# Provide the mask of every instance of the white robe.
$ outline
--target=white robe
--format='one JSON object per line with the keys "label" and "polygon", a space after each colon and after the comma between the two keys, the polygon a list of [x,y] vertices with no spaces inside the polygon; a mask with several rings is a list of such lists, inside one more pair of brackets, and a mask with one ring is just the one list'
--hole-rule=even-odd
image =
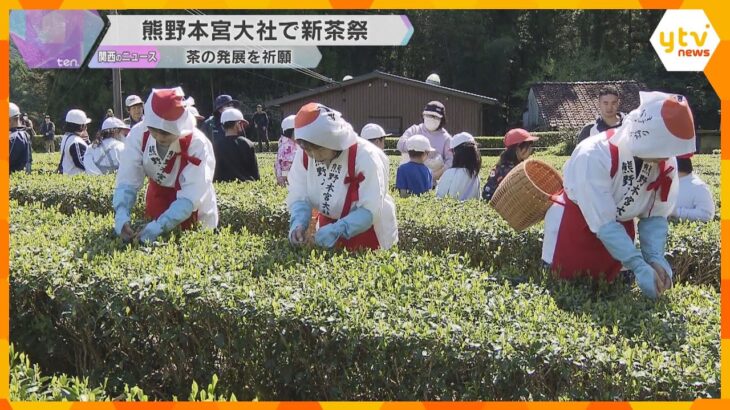
{"label": "white robe", "polygon": [[[159,158],[155,139],[150,135],[147,141],[145,152],[142,152],[143,133],[148,129],[140,123],[131,130],[125,141],[125,148],[122,153],[119,170],[117,176],[116,185],[127,185],[140,189],[146,176],[162,186],[174,188],[177,175],[182,157],[178,156],[170,174],[163,172],[167,162],[175,153],[180,153],[180,144],[178,140],[171,144],[164,158]],[[198,211],[198,219],[204,227],[213,229],[218,225],[218,219],[217,200],[213,186],[213,178],[215,167],[215,159],[212,145],[206,136],[199,130],[195,128],[188,151],[189,155],[200,159],[201,163],[197,166],[189,162],[180,175],[180,184],[181,188],[177,193],[177,198],[185,198],[192,202],[194,211]]]}
{"label": "white robe", "polygon": [[[605,224],[614,221],[622,222],[654,216],[668,217],[676,204],[678,192],[678,179],[676,157],[669,158],[665,163],[665,167],[670,166],[674,169],[668,174],[672,181],[667,200],[662,202],[660,193],[655,190],[647,190],[647,186],[656,180],[660,172],[658,164],[645,161],[638,178],[635,173],[635,164],[633,156],[626,148],[626,144],[617,143],[619,147],[618,167],[613,179],[610,175],[612,162],[606,131],[585,140],[578,145],[563,169],[565,195],[578,205],[591,231],[595,234]],[[556,203],[550,207],[546,214],[542,257],[548,264],[552,261],[564,208]]]}
{"label": "white robe", "polygon": [[[340,155],[330,162],[329,166],[309,158],[308,169],[304,168],[303,159],[304,151],[300,148],[296,153],[292,166],[288,175],[289,187],[287,207],[298,201],[304,200],[324,215],[332,219],[340,219],[349,185],[343,183],[348,173],[348,150],[342,151]],[[360,183],[358,201],[353,202],[351,209],[363,207],[372,213],[374,230],[382,249],[388,249],[397,242],[398,236],[394,200],[388,193],[387,166],[387,158],[381,150],[368,141],[358,137],[355,174],[362,172],[365,179]]]}

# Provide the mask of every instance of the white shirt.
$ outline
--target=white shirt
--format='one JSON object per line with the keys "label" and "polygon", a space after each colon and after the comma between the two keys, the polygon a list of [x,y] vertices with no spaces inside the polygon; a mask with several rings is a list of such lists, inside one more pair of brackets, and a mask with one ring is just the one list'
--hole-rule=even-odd
{"label": "white shirt", "polygon": [[[166,187],[175,187],[176,178],[180,167],[181,157],[177,156],[174,164],[170,173],[165,173],[164,169],[173,155],[180,152],[179,139],[171,143],[164,157],[160,158],[157,151],[156,140],[150,135],[147,141],[146,150],[142,152],[143,133],[148,129],[144,126],[138,126],[132,128],[125,141],[125,147],[120,158],[120,164],[116,182],[116,186],[125,185],[138,189],[142,186],[145,176],[153,180],[160,185]],[[216,195],[213,186],[213,177],[215,169],[215,159],[212,145],[206,136],[199,130],[195,128],[188,150],[188,154],[201,160],[200,166],[189,162],[180,175],[180,184],[181,188],[177,193],[177,198],[185,198],[192,202],[194,211],[198,211],[198,219],[205,228],[215,228],[218,223],[218,215]]]}
{"label": "white shirt", "polygon": [[[304,150],[298,149],[288,175],[289,187],[287,199],[287,207],[298,201],[307,201],[312,207],[331,219],[340,219],[349,185],[345,185],[344,181],[348,174],[348,149],[344,151],[328,165],[322,162],[316,162],[310,157],[308,163],[308,169],[304,169],[303,160]],[[358,148],[355,163],[355,174],[362,173],[365,179],[360,183],[358,194],[359,199],[352,203],[351,209],[363,207],[372,213],[373,219],[373,226],[381,248],[387,249],[397,242],[398,238],[394,201],[388,192],[386,165],[387,158],[381,150],[367,140],[357,137]]]}
{"label": "white shirt", "polygon": [[679,178],[679,192],[676,206],[672,213],[673,217],[683,220],[709,221],[713,219],[715,214],[715,203],[710,190],[706,183],[693,173]]}
{"label": "white shirt", "polygon": [[87,148],[84,158],[84,165],[87,174],[96,175],[106,174],[116,172],[119,167],[120,156],[124,148],[124,143],[112,137],[103,140],[98,144],[93,144]]}
{"label": "white shirt", "polygon": [[472,178],[466,168],[449,168],[444,173],[438,183],[436,190],[436,197],[450,197],[461,200],[476,199],[480,199],[480,180],[478,176]]}
{"label": "white shirt", "polygon": [[61,144],[62,156],[61,166],[62,164],[62,173],[65,175],[75,175],[85,173],[84,169],[80,168],[73,160],[71,152],[73,150],[76,157],[80,159],[83,164],[84,153],[80,151],[82,146],[88,149],[88,145],[82,137],[74,133],[68,133],[63,136]]}

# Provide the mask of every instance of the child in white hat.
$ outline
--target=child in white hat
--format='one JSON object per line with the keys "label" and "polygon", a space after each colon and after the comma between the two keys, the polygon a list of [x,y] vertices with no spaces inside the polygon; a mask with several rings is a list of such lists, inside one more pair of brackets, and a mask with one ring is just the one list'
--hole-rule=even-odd
{"label": "child in white hat", "polygon": [[472,135],[466,132],[462,132],[453,136],[450,142],[450,148],[454,154],[452,167],[446,170],[439,181],[437,186],[436,193],[437,197],[451,197],[463,201],[470,199],[479,199],[480,195],[480,183],[479,174],[481,167],[481,155],[477,146],[476,141]]}
{"label": "child in white hat", "polygon": [[[127,138],[120,162],[113,202],[115,213],[115,231],[125,241],[136,239],[143,241],[153,241],[161,234],[179,226],[183,229],[189,229],[199,222],[205,228],[214,229],[218,223],[217,205],[213,182],[216,161],[211,144],[204,134],[195,127],[195,119],[186,107],[183,90],[179,87],[168,89],[153,89],[145,104],[145,115],[141,126],[134,127]],[[146,207],[145,216],[153,220],[136,233],[130,225],[130,213],[136,199],[137,192],[143,184],[145,176],[149,182],[145,200]]]}
{"label": "child in white hat", "polygon": [[312,209],[318,210],[318,229],[314,237],[315,245],[330,248],[336,245],[350,250],[390,248],[398,239],[394,202],[388,193],[388,183],[383,172],[384,153],[372,144],[358,136],[338,112],[318,103],[309,103],[301,108],[295,118],[295,138],[302,149],[297,150],[288,176],[289,188],[287,203],[291,215],[289,240],[295,245],[302,245],[305,241],[305,232],[311,218]]}
{"label": "child in white hat", "polygon": [[100,131],[99,136],[88,148],[84,156],[84,164],[86,173],[92,175],[101,175],[116,172],[119,167],[119,160],[124,147],[124,140],[130,128],[121,120],[115,117],[109,117],[104,122]]}
{"label": "child in white hat", "polygon": [[410,161],[403,164],[398,167],[396,177],[396,189],[398,189],[401,197],[406,197],[412,195],[420,195],[430,190],[433,185],[433,177],[430,169],[424,163],[428,157],[429,153],[434,151],[426,137],[421,135],[412,135],[406,142],[406,147]]}

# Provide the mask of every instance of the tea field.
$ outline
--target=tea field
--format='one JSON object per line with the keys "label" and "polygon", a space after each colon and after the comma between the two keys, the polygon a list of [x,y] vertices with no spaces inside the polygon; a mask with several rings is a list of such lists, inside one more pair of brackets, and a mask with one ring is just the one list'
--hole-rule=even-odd
{"label": "tea field", "polygon": [[[676,273],[675,286],[656,302],[644,298],[633,284],[564,283],[553,280],[540,266],[541,226],[516,234],[486,203],[435,199],[433,195],[396,200],[400,237],[398,249],[357,254],[316,249],[294,249],[287,243],[288,214],[284,205],[286,190],[275,185],[272,154],[259,154],[261,182],[217,184],[221,222],[219,232],[174,232],[151,246],[123,245],[113,234],[113,176],[68,178],[54,173],[59,154],[35,154],[32,175],[13,174],[10,185],[11,396],[16,400],[208,400],[689,400],[699,397],[720,397],[719,222],[671,224],[667,253]],[[719,156],[695,156],[695,169],[711,187],[719,209]],[[539,153],[538,157],[560,168],[567,158]],[[483,157],[482,183],[497,158]],[[395,178],[398,157],[391,157],[391,180]],[[141,218],[143,206],[140,196],[134,215]]]}

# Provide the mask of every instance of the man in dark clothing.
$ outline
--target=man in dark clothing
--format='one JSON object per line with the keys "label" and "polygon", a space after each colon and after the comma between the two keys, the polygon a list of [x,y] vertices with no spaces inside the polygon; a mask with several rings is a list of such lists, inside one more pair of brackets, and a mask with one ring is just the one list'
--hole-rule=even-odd
{"label": "man in dark clothing", "polygon": [[259,151],[263,151],[262,140],[266,142],[266,150],[269,152],[270,148],[268,136],[268,132],[269,120],[267,114],[262,110],[262,106],[260,103],[256,108],[256,112],[253,116],[253,120],[257,139],[259,147]]}
{"label": "man in dark clothing", "polygon": [[[221,121],[221,116],[222,112],[229,108],[238,108],[240,104],[239,100],[235,100],[229,95],[224,94],[217,97],[215,101],[215,107],[213,113],[203,124],[202,129],[211,141],[214,142],[217,136],[225,136]],[[249,125],[247,121],[245,125]],[[243,135],[245,136],[245,131]]]}
{"label": "man in dark clothing", "polygon": [[10,145],[9,152],[9,167],[11,173],[23,170],[25,169],[26,173],[30,173],[32,161],[32,149],[30,136],[23,125],[21,124],[20,111],[16,104],[10,102],[9,122],[10,128],[9,141]]}
{"label": "man in dark clothing", "polygon": [[595,122],[587,123],[576,137],[576,145],[590,136],[598,134],[608,129],[620,127],[624,118],[624,114],[619,112],[620,98],[618,89],[613,86],[607,86],[602,88],[599,92],[598,98],[600,115]]}
{"label": "man in dark clothing", "polygon": [[215,137],[214,143],[214,151],[216,159],[216,165],[214,181],[219,182],[224,182],[237,180],[242,181],[252,181],[260,179],[259,171],[254,146],[251,141],[241,135],[247,123],[239,109],[230,108],[221,113],[221,121],[226,134]]}
{"label": "man in dark clothing", "polygon": [[46,114],[43,123],[40,128],[40,132],[43,137],[44,141],[45,148],[47,153],[55,152],[55,145],[54,141],[55,137],[55,124],[51,121],[50,116]]}

